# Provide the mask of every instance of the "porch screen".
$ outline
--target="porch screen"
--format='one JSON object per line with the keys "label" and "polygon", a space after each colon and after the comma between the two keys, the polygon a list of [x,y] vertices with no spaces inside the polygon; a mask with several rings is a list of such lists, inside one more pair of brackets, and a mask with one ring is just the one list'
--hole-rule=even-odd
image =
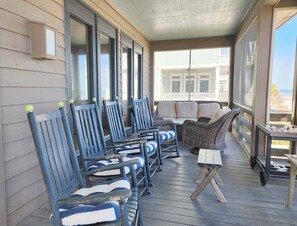
{"label": "porch screen", "polygon": [[230,48],[213,48],[211,49],[201,49],[172,51],[160,51],[154,53],[154,100],[215,100],[223,102],[228,102],[229,96]]}

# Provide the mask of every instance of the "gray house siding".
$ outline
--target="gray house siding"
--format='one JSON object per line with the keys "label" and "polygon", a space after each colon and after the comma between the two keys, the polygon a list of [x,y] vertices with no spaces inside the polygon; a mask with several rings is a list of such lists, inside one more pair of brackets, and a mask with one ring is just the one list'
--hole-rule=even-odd
{"label": "gray house siding", "polygon": [[[42,206],[48,201],[34,146],[24,108],[26,104],[33,104],[36,114],[56,110],[58,101],[67,102],[67,78],[64,33],[64,0],[0,0],[0,6],[0,118],[1,122],[0,127],[0,212],[1,226],[9,225],[13,226]],[[31,53],[28,20],[44,22],[58,29],[57,38],[57,60],[36,60],[31,58]],[[149,42],[108,4],[103,0],[101,1],[83,1],[87,4],[119,29],[127,34],[144,47],[144,95],[150,96],[149,85],[150,80],[149,73]]]}
{"label": "gray house siding", "polygon": [[[66,79],[64,31],[64,13],[63,0],[55,1],[51,0],[47,1],[30,0],[26,1],[22,0],[13,0],[11,1],[1,1],[0,18],[0,29],[1,33],[0,40],[0,95],[2,131],[2,143],[1,152],[3,159],[0,178],[4,173],[5,179],[5,188],[1,182],[1,190],[0,198],[5,190],[6,208],[1,208],[1,216],[6,215],[0,220],[7,218],[7,225],[15,225],[22,219],[47,202],[47,197],[30,132],[25,113],[24,106],[29,103],[33,104],[38,114],[44,112],[56,109],[56,102],[60,100],[66,101]],[[33,20],[47,23],[58,29],[58,35],[57,40],[58,48],[57,60],[35,60],[31,58],[30,41],[29,35],[28,20]]]}

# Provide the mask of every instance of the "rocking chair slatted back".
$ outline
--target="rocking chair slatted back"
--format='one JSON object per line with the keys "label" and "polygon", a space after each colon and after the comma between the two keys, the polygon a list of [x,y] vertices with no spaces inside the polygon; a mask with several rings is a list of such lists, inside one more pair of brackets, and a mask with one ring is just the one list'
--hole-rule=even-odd
{"label": "rocking chair slatted back", "polygon": [[[74,104],[70,104],[71,111],[74,116],[75,123],[75,129],[80,142],[78,142],[80,150],[84,150],[80,153],[82,156],[81,160],[85,159],[89,157],[101,156],[105,156],[107,153],[106,148],[106,144],[104,139],[103,130],[101,122],[101,118],[98,107],[97,107],[96,103],[86,105],[76,106]],[[82,165],[87,172],[87,165],[86,161],[81,161]]]}
{"label": "rocking chair slatted back", "polygon": [[138,130],[142,130],[150,128],[154,127],[153,126],[153,120],[149,104],[148,98],[144,98],[146,99],[133,99],[133,107],[135,122],[137,131]]}
{"label": "rocking chair slatted back", "polygon": [[127,140],[127,135],[125,129],[124,123],[120,108],[118,102],[118,100],[114,101],[103,101],[103,103],[105,111],[109,125],[110,131],[111,138],[113,143],[119,141]]}
{"label": "rocking chair slatted back", "polygon": [[66,111],[60,111],[58,112],[53,112],[41,115],[35,116],[33,112],[29,112],[27,115],[33,136],[34,142],[37,148],[36,149],[40,164],[42,173],[44,177],[46,187],[49,193],[49,199],[53,207],[58,199],[66,198],[75,188],[83,186],[83,182],[80,174],[80,170],[77,161],[74,146],[65,112]]}

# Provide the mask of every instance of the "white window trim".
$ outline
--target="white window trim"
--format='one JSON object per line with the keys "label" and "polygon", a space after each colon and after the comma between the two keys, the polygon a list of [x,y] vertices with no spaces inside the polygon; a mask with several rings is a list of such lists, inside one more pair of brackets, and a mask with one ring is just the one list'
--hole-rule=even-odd
{"label": "white window trim", "polygon": [[[193,93],[197,92],[196,91],[197,85],[197,74],[195,73],[191,73],[191,77],[193,77],[195,78],[190,80],[193,81],[194,81],[194,92],[190,92]],[[187,74],[184,74],[183,79],[184,77],[183,88],[183,89],[186,94],[186,81],[188,81],[187,76],[189,76],[188,72]]]}
{"label": "white window trim", "polygon": [[[204,73],[198,73],[197,78],[197,92],[200,93],[200,81],[206,80],[209,81],[208,92],[205,93],[209,93],[211,90],[211,73],[209,72],[205,73],[207,72],[202,72]],[[208,76],[208,79],[205,78],[201,79],[201,76]]]}
{"label": "white window trim", "polygon": [[[181,86],[180,87],[180,93],[183,92],[182,87],[182,74],[170,74],[170,93],[172,93],[172,82],[175,81],[180,81]],[[178,76],[180,78],[173,78],[173,77],[177,76],[176,77]]]}

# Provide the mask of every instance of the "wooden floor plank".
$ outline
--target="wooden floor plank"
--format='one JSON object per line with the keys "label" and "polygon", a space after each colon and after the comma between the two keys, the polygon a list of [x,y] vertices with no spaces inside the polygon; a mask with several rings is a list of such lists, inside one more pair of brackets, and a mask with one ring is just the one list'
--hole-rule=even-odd
{"label": "wooden floor plank", "polygon": [[[196,200],[191,200],[190,196],[197,186],[192,182],[200,171],[197,165],[197,157],[190,152],[190,147],[184,147],[180,148],[181,158],[165,158],[162,167],[162,172],[158,172],[153,178],[153,182],[155,186],[151,188],[152,194],[140,198],[140,203],[142,212],[143,220],[145,226],[159,226],[204,225],[208,226],[241,225],[259,225],[264,226],[293,225],[297,225],[297,191],[294,192],[293,203],[291,208],[286,207],[289,183],[288,179],[271,177],[265,187],[261,186],[259,176],[259,169],[251,170],[250,163],[246,154],[231,134],[226,135],[227,148],[222,156],[223,166],[219,174],[224,184],[219,187],[229,203],[223,205],[217,200],[216,196],[210,186],[206,188]],[[19,226],[38,225],[48,225],[48,218],[50,214],[49,205],[46,205],[23,221]]]}
{"label": "wooden floor plank", "polygon": [[155,186],[152,190],[152,195],[144,197],[140,199],[144,210],[144,222],[146,226],[150,219],[158,219],[162,225],[162,217],[164,222],[170,219],[170,222],[179,224],[182,220],[185,225],[217,225],[221,224],[236,225],[296,225],[297,219],[296,213],[297,209],[297,192],[293,193],[296,200],[296,205],[289,209],[285,206],[286,202],[289,182],[287,179],[279,178],[271,178],[266,187],[261,186],[259,178],[259,171],[251,169],[249,159],[232,135],[228,134],[227,139],[227,148],[222,156],[223,162],[223,167],[219,174],[223,181],[224,185],[220,187],[228,202],[227,204],[222,204],[217,201],[215,195],[210,187],[203,191],[197,200],[191,201],[189,197],[196,187],[193,181],[199,172],[197,165],[197,156],[190,153],[190,148],[181,148],[181,158],[164,159],[163,171],[155,175],[153,179]]}

